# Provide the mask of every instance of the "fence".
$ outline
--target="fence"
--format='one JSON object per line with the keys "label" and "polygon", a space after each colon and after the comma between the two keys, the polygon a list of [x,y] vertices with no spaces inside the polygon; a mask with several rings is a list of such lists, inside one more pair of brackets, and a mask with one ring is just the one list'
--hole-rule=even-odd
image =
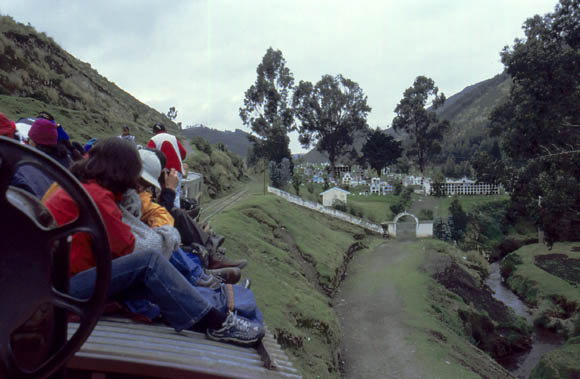
{"label": "fence", "polygon": [[360,226],[376,233],[383,234],[383,230],[382,226],[375,224],[369,222],[360,218],[355,217],[349,214],[330,208],[328,208],[318,203],[305,200],[297,196],[273,187],[268,186],[268,192],[283,198],[290,202],[316,211],[347,222],[353,224]]}

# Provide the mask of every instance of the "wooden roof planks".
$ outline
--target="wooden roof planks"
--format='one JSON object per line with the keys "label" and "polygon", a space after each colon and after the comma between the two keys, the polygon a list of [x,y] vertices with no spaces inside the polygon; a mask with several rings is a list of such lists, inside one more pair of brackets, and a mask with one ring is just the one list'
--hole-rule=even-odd
{"label": "wooden roof planks", "polygon": [[[191,331],[177,332],[168,326],[157,324],[153,325],[136,323],[126,319],[103,317],[82,347],[68,363],[67,368],[74,370],[88,371],[96,373],[112,373],[160,378],[181,378],[194,376],[198,378],[297,378],[301,377],[270,332],[267,332],[262,342],[255,348],[240,347],[207,339],[204,334]],[[69,339],[78,326],[78,323],[69,323]]]}

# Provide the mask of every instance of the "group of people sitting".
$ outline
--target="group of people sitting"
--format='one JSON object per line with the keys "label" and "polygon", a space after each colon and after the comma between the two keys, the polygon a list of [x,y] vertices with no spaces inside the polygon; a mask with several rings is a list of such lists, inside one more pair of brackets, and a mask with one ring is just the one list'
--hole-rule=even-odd
{"label": "group of people sitting", "polygon": [[[247,264],[247,260],[233,260],[226,257],[222,245],[224,238],[212,232],[208,225],[201,226],[196,219],[199,208],[185,210],[180,207],[179,190],[184,167],[185,150],[176,137],[168,133],[162,124],[154,124],[153,135],[147,148],[138,149],[127,128],[121,136],[99,139],[81,153],[67,137],[63,149],[59,137],[64,131],[47,112],[41,112],[28,131],[28,144],[52,157],[68,169],[79,180],[98,208],[106,228],[113,261],[108,297],[144,320],[163,320],[178,331],[187,329],[205,332],[209,338],[248,346],[256,344],[264,335],[263,317],[256,304],[248,278],[240,285],[241,269]],[[58,225],[70,223],[82,212],[68,194],[51,178],[50,173],[28,165],[18,166],[11,183],[33,194],[45,205]],[[94,287],[96,271],[90,236],[85,233],[77,233],[72,236],[70,251],[70,294],[79,298],[90,298]],[[14,123],[0,113],[0,135],[15,138]]]}

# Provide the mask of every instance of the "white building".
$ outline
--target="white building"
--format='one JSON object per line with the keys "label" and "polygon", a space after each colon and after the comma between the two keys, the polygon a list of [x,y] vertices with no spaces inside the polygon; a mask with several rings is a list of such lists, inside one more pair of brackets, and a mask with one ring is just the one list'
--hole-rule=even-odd
{"label": "white building", "polygon": [[342,178],[342,184],[345,185],[350,185],[352,181],[352,174],[349,172],[345,172]]}
{"label": "white building", "polygon": [[371,179],[371,185],[369,191],[371,194],[376,193],[374,194],[385,195],[391,193],[392,193],[393,189],[391,185],[377,177]]}
{"label": "white building", "polygon": [[336,202],[334,201],[339,201],[346,204],[347,200],[347,195],[350,195],[350,192],[337,187],[333,187],[319,194],[322,196],[323,200],[322,202],[324,206],[331,207]]}
{"label": "white building", "polygon": [[442,184],[431,183],[429,193],[433,195],[436,190],[435,186],[441,186],[441,195],[498,195],[503,192],[501,185],[497,185],[486,183],[477,183],[474,181],[467,178],[463,178],[458,180],[446,178],[446,182]]}

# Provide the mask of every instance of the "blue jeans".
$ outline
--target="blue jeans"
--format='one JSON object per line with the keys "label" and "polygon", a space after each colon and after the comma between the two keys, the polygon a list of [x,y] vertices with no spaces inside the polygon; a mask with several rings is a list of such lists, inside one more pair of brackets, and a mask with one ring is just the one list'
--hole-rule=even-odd
{"label": "blue jeans", "polygon": [[[135,290],[145,288],[149,295],[149,299],[160,307],[161,313],[167,322],[178,331],[190,328],[208,313],[213,306],[173,267],[169,261],[156,251],[149,250],[147,251],[135,252],[113,260],[110,286],[108,295],[111,297]],[[75,297],[84,299],[90,297],[93,291],[95,280],[95,267],[74,275],[70,280],[70,294]]]}

